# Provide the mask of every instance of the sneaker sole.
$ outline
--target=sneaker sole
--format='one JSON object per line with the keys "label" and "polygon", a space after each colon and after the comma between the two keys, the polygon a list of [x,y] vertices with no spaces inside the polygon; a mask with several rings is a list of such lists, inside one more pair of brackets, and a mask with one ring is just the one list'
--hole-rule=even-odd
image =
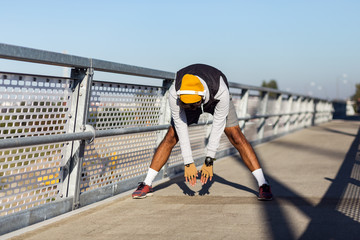
{"label": "sneaker sole", "polygon": [[258,198],[260,197],[256,198],[260,201],[270,201],[274,198]]}
{"label": "sneaker sole", "polygon": [[133,199],[141,199],[145,198],[149,196],[149,197],[153,195],[153,193],[147,193],[146,195],[142,196],[132,196]]}

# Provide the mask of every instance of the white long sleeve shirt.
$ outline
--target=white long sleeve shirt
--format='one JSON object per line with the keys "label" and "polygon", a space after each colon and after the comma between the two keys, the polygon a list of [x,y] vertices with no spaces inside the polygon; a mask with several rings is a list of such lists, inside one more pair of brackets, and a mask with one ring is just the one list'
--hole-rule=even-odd
{"label": "white long sleeve shirt", "polygon": [[[226,85],[222,78],[220,78],[220,84],[219,89],[217,93],[214,98],[219,101],[216,106],[213,116],[213,122],[211,132],[209,138],[208,144],[206,148],[206,156],[210,157],[215,158],[216,152],[219,146],[220,138],[225,128],[226,122],[226,118],[228,114],[229,110],[229,105],[230,97],[229,90]],[[194,162],[192,155],[187,123],[186,115],[184,110],[180,108],[177,102],[177,96],[175,88],[175,83],[169,88],[169,101],[171,112],[175,127],[179,140],[182,156],[184,160],[184,165]],[[204,105],[209,101],[209,90],[207,84],[200,77],[200,80],[203,85],[206,92],[205,100]]]}

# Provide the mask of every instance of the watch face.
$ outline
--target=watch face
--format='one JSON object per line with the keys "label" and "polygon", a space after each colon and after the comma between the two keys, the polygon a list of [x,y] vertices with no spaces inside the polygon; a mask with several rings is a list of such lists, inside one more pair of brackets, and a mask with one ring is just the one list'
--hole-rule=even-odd
{"label": "watch face", "polygon": [[214,159],[209,157],[206,157],[205,161],[205,165],[208,166],[212,166],[213,164]]}

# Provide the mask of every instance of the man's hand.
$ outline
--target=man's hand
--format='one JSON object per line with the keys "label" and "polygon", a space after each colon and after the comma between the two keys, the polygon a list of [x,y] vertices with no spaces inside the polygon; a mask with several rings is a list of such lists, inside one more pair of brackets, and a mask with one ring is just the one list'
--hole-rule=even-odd
{"label": "man's hand", "polygon": [[198,174],[196,167],[194,163],[189,164],[185,165],[184,174],[184,176],[186,180],[187,183],[188,181],[191,186],[195,186],[196,182],[196,178]]}
{"label": "man's hand", "polygon": [[206,184],[209,178],[211,182],[213,175],[213,162],[215,159],[210,157],[206,157],[205,161],[200,171],[201,171],[201,181],[202,185]]}

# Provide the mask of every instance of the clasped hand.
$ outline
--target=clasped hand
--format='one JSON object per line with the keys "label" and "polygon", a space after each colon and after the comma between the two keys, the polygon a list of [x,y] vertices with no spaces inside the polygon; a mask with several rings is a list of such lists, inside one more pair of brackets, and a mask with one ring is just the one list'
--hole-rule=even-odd
{"label": "clasped hand", "polygon": [[[201,178],[200,180],[202,184],[203,185],[207,183],[208,179],[211,181],[213,176],[213,161],[215,160],[214,158],[206,157],[205,161],[200,171],[199,171],[201,174]],[[185,165],[184,174],[185,179],[191,186],[195,186],[196,182],[196,179],[198,175],[198,172],[194,163],[189,164]]]}
{"label": "clasped hand", "polygon": [[195,186],[196,182],[196,177],[197,179],[198,173],[196,167],[194,163],[189,164],[185,165],[184,174],[184,176],[187,183],[188,181],[191,186]]}
{"label": "clasped hand", "polygon": [[206,157],[205,161],[200,171],[201,171],[201,181],[202,185],[206,184],[208,180],[208,179],[212,180],[213,174],[213,162],[215,159],[210,157]]}

